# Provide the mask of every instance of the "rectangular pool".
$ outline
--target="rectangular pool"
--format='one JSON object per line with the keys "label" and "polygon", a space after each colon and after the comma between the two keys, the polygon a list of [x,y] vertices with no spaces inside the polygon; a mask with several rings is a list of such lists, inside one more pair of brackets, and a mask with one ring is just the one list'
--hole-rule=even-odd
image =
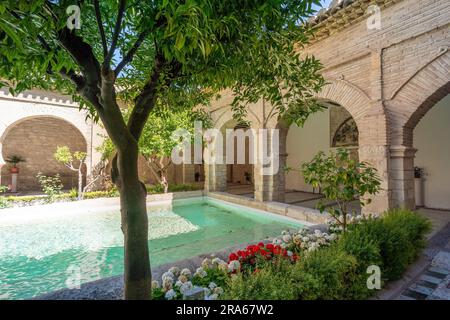
{"label": "rectangular pool", "polygon": [[[83,283],[123,273],[123,236],[120,229],[120,213],[116,210],[85,212],[45,216],[41,214],[27,215],[27,219],[10,217],[4,219],[0,210],[0,299],[24,299],[48,292],[69,287],[78,281]],[[270,236],[278,236],[282,230],[302,228],[302,224],[291,219],[209,198],[174,200],[171,205],[161,203],[149,206],[149,242],[151,265],[155,266],[180,260],[201,254],[217,251],[230,246],[258,241]]]}

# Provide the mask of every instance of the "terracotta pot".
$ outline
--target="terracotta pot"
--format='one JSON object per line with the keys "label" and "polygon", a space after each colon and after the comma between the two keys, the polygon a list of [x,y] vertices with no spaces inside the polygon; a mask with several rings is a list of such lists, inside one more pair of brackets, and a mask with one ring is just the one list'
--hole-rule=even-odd
{"label": "terracotta pot", "polygon": [[17,167],[12,167],[10,170],[11,173],[19,173],[19,168]]}

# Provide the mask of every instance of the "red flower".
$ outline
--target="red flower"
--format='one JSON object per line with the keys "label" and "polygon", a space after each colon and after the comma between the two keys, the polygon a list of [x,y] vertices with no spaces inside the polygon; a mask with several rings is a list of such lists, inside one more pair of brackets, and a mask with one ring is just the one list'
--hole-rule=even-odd
{"label": "red flower", "polygon": [[264,247],[264,243],[263,242],[259,242],[258,245],[260,247]]}
{"label": "red flower", "polygon": [[269,244],[266,245],[266,248],[271,251],[273,251],[274,247],[274,245],[269,243]]}
{"label": "red flower", "polygon": [[231,253],[229,256],[229,260],[231,261],[238,260],[238,256],[234,253]]}

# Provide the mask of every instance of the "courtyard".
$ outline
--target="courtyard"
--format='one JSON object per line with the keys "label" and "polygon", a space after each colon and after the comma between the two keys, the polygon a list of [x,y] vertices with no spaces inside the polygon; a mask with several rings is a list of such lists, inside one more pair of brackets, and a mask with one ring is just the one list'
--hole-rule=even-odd
{"label": "courtyard", "polygon": [[[245,24],[234,16],[237,9],[222,20],[224,12],[168,2],[160,11],[167,21],[149,23],[162,31],[146,42],[149,30],[138,33],[140,15],[134,12],[122,22],[132,26],[121,31],[120,14],[109,46],[101,21],[111,10],[126,11],[125,1],[93,2],[84,8],[86,25],[100,33],[95,37],[78,28],[47,33],[38,28],[29,30],[29,39],[22,34],[35,14],[11,5],[0,16],[10,24],[0,26],[4,46],[16,49],[12,57],[2,48],[0,106],[0,300],[32,299],[43,300],[77,299],[232,300],[450,300],[450,111],[450,3],[446,0],[336,0],[311,3],[297,13],[312,34],[293,46],[281,45],[285,24],[299,32],[298,20],[270,26],[281,38],[263,41],[245,34]],[[49,58],[35,57],[37,64],[48,61],[37,70],[23,71],[28,62],[25,46]],[[95,48],[89,62],[77,50],[90,41]],[[43,15],[66,10],[46,0]],[[183,34],[187,25],[205,32],[203,36]],[[245,9],[251,18],[268,8],[263,6]],[[61,76],[48,89],[46,78],[55,75],[52,66]],[[370,269],[382,274],[369,287]],[[155,62],[147,71],[148,55],[153,49]],[[13,32],[17,33],[32,44],[20,45]],[[191,65],[190,60],[206,67],[207,74]],[[272,7],[278,19],[292,19]],[[168,21],[179,31],[166,31]],[[247,50],[249,61],[236,53]],[[259,28],[260,18],[249,21]],[[274,85],[279,77],[286,87]],[[107,22],[113,32],[115,19]],[[280,283],[290,290],[279,292]],[[266,36],[268,17],[261,36]],[[204,9],[204,19],[195,20]],[[195,125],[202,122],[200,134]],[[21,27],[7,28],[17,22]],[[268,162],[259,161],[260,153]],[[285,62],[281,57],[296,59]]]}

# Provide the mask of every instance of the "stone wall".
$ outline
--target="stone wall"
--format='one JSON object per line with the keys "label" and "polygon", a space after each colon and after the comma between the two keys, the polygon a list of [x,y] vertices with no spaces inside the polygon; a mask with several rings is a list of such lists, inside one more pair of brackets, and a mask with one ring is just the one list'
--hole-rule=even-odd
{"label": "stone wall", "polygon": [[[414,180],[413,171],[415,150],[413,148],[413,129],[428,110],[450,93],[450,1],[444,0],[356,0],[346,7],[323,19],[317,26],[317,40],[313,40],[306,48],[299,48],[301,55],[313,55],[321,61],[324,67],[322,72],[328,83],[316,97],[320,100],[336,103],[344,107],[357,123],[359,134],[359,156],[360,160],[369,162],[376,167],[382,180],[381,191],[365,211],[378,213],[390,207],[403,207],[414,208]],[[248,119],[254,128],[278,128],[276,117],[266,118],[271,109],[267,102],[260,101],[248,106]],[[213,103],[213,116],[218,128],[231,119],[232,115],[229,106],[232,99],[231,93],[225,92],[220,100]],[[259,195],[256,199],[265,200],[274,199],[273,195],[279,193],[279,189],[270,178],[257,178],[255,170],[255,190]],[[379,29],[369,28],[367,22],[371,15],[365,10],[374,3],[381,8],[381,24]],[[215,176],[215,185],[224,185],[218,182]]]}

